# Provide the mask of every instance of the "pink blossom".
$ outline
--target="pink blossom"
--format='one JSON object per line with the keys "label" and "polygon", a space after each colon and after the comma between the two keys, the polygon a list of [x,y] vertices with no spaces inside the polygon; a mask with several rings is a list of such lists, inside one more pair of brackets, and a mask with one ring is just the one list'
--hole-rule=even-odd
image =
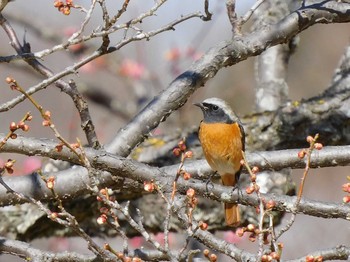
{"label": "pink blossom", "polygon": [[140,63],[130,59],[124,59],[121,64],[119,69],[119,73],[123,76],[128,77],[134,79],[139,79],[144,76],[145,72],[145,68],[143,64]]}

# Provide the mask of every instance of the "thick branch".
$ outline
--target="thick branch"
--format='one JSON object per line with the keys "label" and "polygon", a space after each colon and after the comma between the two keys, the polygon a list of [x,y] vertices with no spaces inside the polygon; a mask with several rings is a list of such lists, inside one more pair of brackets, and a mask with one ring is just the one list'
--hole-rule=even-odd
{"label": "thick branch", "polygon": [[269,47],[288,41],[300,32],[313,25],[319,23],[344,23],[350,21],[350,17],[348,13],[350,9],[350,5],[333,1],[323,1],[322,3],[314,4],[310,6],[306,6],[292,13],[275,25],[270,26],[263,30],[255,31],[248,35],[240,37],[236,37],[234,40],[223,42],[212,48],[200,59],[196,62],[185,72],[178,77],[160,94],[156,97],[126,126],[119,131],[114,139],[107,147],[107,151],[117,153],[118,155],[125,156],[129,155],[132,149],[144,140],[144,139],[159,123],[163,121],[175,110],[181,107],[187,100],[190,95],[206,83],[209,79],[213,78],[222,67],[233,65],[248,58],[259,54]]}
{"label": "thick branch", "polygon": [[54,261],[58,262],[62,261],[79,262],[96,262],[103,261],[103,259],[100,259],[94,256],[84,255],[72,252],[54,253],[48,251],[44,251],[33,247],[27,243],[19,241],[13,240],[8,239],[0,236],[0,253],[6,253],[18,256],[26,260],[31,259],[29,260],[34,262],[47,261]]}
{"label": "thick branch", "polygon": [[[255,101],[255,107],[258,112],[269,111],[275,110],[287,101],[288,97],[288,86],[286,82],[286,75],[290,53],[288,45],[277,45],[268,49],[256,58],[255,65],[256,84]],[[269,24],[273,24],[284,17],[289,13],[288,5],[288,1],[270,0],[265,2],[255,12],[254,26],[255,30],[261,30]]]}
{"label": "thick branch", "polygon": [[[171,191],[171,187],[175,172],[172,172],[175,167],[161,169],[143,164],[136,161],[119,157],[102,151],[86,148],[86,155],[92,166],[97,169],[110,172],[114,176],[119,176],[141,182],[146,181],[156,181],[163,185],[164,190]],[[79,160],[76,155],[66,150],[58,153],[55,149],[55,143],[50,140],[31,139],[18,137],[17,139],[9,141],[3,148],[1,152],[11,152],[32,155],[37,155],[64,160],[79,164]],[[250,165],[254,165],[258,166],[262,169],[276,169],[289,167],[296,168],[303,168],[305,163],[297,157],[298,150],[285,150],[273,152],[263,152],[247,154]],[[32,176],[16,177],[4,177],[4,181],[14,190],[41,199],[48,199],[51,194],[39,177],[34,174]],[[60,176],[56,178],[57,182],[55,188],[56,193],[62,197],[66,198],[78,194],[89,193],[85,185],[90,183],[86,173],[80,168],[76,168],[76,173],[72,176]],[[342,165],[346,165],[350,164],[349,152],[350,152],[350,146],[344,146],[342,147],[326,147],[320,151],[315,152],[312,158],[312,167],[320,167]],[[343,206],[336,204],[323,203],[314,201],[305,200],[301,202],[300,211],[310,215],[315,215],[323,217],[337,217],[346,219],[350,211],[350,207]],[[244,204],[256,206],[257,200],[255,195],[242,194],[220,185],[212,185],[210,198],[226,202],[237,201]],[[178,181],[179,192],[184,193],[188,187],[194,187],[196,191],[204,196],[207,196],[207,186],[194,178],[189,181]],[[265,199],[272,199],[279,204],[275,207],[280,210],[291,210],[295,199],[288,196],[278,196],[266,194]],[[0,205],[5,205],[18,203],[18,200],[5,192],[4,188],[0,188]],[[113,182],[112,177],[107,175],[100,178],[100,186],[111,185]],[[204,169],[192,171],[200,172]],[[191,170],[190,165],[186,170]]]}

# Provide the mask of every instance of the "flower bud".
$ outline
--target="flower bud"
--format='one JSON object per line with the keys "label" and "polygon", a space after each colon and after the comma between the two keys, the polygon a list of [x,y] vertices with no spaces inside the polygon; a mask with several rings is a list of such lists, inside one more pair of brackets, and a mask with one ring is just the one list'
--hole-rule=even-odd
{"label": "flower bud", "polygon": [[203,255],[206,257],[208,257],[210,253],[211,252],[207,249],[204,249],[203,251]]}
{"label": "flower bud", "polygon": [[203,231],[207,230],[208,226],[208,224],[204,222],[200,222],[199,226],[201,230],[205,230]]}
{"label": "flower bud", "polygon": [[310,143],[314,142],[314,138],[311,136],[307,136],[306,140],[309,144]]}
{"label": "flower bud", "polygon": [[192,158],[193,156],[193,152],[191,151],[186,151],[185,154],[185,158]]}
{"label": "flower bud", "polygon": [[314,262],[315,260],[315,259],[312,255],[308,255],[306,258],[306,262]]}
{"label": "flower bud", "polygon": [[350,183],[346,183],[342,185],[342,190],[345,192],[350,193]]}
{"label": "flower bud", "polygon": [[323,148],[323,144],[321,143],[315,143],[314,146],[316,150],[321,150]]}
{"label": "flower bud", "polygon": [[186,171],[183,175],[184,180],[189,180],[191,178],[191,174],[187,172]]}
{"label": "flower bud", "polygon": [[246,188],[246,192],[247,194],[251,194],[255,191],[255,187],[252,185]]}
{"label": "flower bud", "polygon": [[298,152],[298,157],[299,159],[303,159],[305,157],[306,153],[304,149],[302,149],[302,150]]}
{"label": "flower bud", "polygon": [[180,156],[181,152],[180,148],[177,147],[172,150],[174,151],[172,151],[174,156]]}
{"label": "flower bud", "polygon": [[238,228],[235,233],[237,233],[235,234],[239,237],[242,237],[243,236],[245,231],[246,231],[246,228],[242,227],[243,228]]}
{"label": "flower bud", "polygon": [[6,77],[5,82],[6,80],[7,84],[10,84],[16,81],[11,77]]}
{"label": "flower bud", "polygon": [[248,224],[247,229],[248,231],[253,232],[255,229],[255,225],[251,224]]}
{"label": "flower bud", "polygon": [[186,149],[187,148],[184,140],[180,140],[182,141],[179,141],[178,146],[180,150],[184,152]]}
{"label": "flower bud", "polygon": [[266,208],[269,209],[273,209],[274,208],[276,204],[275,201],[271,200],[269,200],[266,204]]}
{"label": "flower bud", "polygon": [[103,224],[107,223],[107,216],[104,214],[100,215],[97,219],[97,223],[100,225],[104,225]]}
{"label": "flower bud", "polygon": [[259,168],[256,166],[255,165],[252,169],[252,173],[255,174],[257,174],[259,172]]}
{"label": "flower bud", "polygon": [[186,193],[186,194],[189,198],[193,198],[195,195],[195,190],[191,188],[189,188]]}
{"label": "flower bud", "polygon": [[343,197],[343,202],[345,203],[349,203],[350,201],[350,195],[346,195],[348,196]]}
{"label": "flower bud", "polygon": [[19,128],[18,127],[16,123],[15,122],[11,122],[10,125],[9,129],[10,127],[10,131],[14,132],[15,131]]}
{"label": "flower bud", "polygon": [[144,190],[147,192],[153,192],[155,188],[155,186],[153,182],[146,182],[145,180],[144,185]]}

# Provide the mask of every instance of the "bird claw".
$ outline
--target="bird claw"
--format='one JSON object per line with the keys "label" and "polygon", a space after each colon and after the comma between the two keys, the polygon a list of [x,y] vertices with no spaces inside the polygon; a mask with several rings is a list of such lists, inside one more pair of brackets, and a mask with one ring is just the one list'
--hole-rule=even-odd
{"label": "bird claw", "polygon": [[205,183],[206,187],[206,191],[209,192],[208,184],[209,186],[209,184],[213,187],[214,186],[211,180],[214,175],[218,173],[215,171],[214,173],[210,174],[210,175],[206,181]]}

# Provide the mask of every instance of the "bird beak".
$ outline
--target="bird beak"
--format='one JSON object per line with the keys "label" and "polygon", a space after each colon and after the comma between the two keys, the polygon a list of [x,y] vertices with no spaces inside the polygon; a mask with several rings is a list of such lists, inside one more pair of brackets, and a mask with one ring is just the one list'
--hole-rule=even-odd
{"label": "bird beak", "polygon": [[204,109],[204,107],[202,103],[194,103],[193,105],[200,107],[202,109]]}

